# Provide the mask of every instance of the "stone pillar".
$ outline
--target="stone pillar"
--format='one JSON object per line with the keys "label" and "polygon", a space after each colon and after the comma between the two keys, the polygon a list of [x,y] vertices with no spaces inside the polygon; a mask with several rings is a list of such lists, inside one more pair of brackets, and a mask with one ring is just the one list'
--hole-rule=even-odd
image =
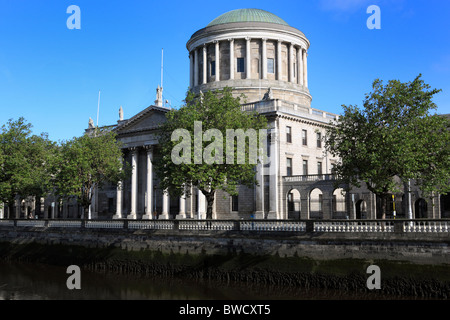
{"label": "stone pillar", "polygon": [[300,47],[298,50],[297,54],[298,62],[297,64],[298,68],[298,75],[297,80],[298,78],[298,84],[301,86],[303,86],[303,49]]}
{"label": "stone pillar", "polygon": [[304,70],[303,78],[303,82],[306,89],[308,87],[307,70],[307,53],[305,49],[303,52],[303,72]]}
{"label": "stone pillar", "polygon": [[271,129],[271,149],[270,166],[269,171],[270,169],[270,175],[269,180],[270,178],[269,207],[269,212],[268,219],[278,219],[278,211],[279,207],[278,202],[278,146],[278,135],[277,128]]}
{"label": "stone pillar", "polygon": [[[303,191],[303,193],[301,193],[301,210],[300,215],[302,220],[305,220],[310,219],[310,201],[309,196],[306,192],[306,195]],[[308,191],[310,191],[309,189]]]}
{"label": "stone pillar", "polygon": [[137,148],[131,148],[132,156],[131,164],[132,168],[131,187],[131,209],[129,214],[126,219],[136,219],[137,209],[137,202],[138,198],[137,194],[138,190],[138,152]]}
{"label": "stone pillar", "polygon": [[262,40],[262,64],[261,69],[262,75],[262,79],[267,79],[267,40],[268,39],[264,38]]}
{"label": "stone pillar", "polygon": [[232,80],[234,79],[234,39],[229,39],[230,52],[229,57],[230,55],[230,64],[229,62],[230,70],[230,75],[229,79]]}
{"label": "stone pillar", "polygon": [[202,191],[198,189],[198,210],[197,215],[198,219],[205,219],[206,217],[206,198]]}
{"label": "stone pillar", "polygon": [[255,199],[256,205],[255,218],[258,219],[264,219],[264,167],[263,163],[258,163],[256,167],[257,171],[257,176],[258,184],[255,189]]}
{"label": "stone pillar", "polygon": [[207,83],[207,46],[205,43],[203,46],[203,79],[202,83],[205,84]]}
{"label": "stone pillar", "polygon": [[292,83],[294,83],[294,56],[293,52],[294,46],[291,42],[289,46],[288,57],[288,63],[289,77],[288,81]]}
{"label": "stone pillar", "polygon": [[196,47],[194,50],[194,86],[197,86],[198,84],[198,78],[199,74],[198,65],[198,51]]}
{"label": "stone pillar", "polygon": [[179,200],[179,213],[176,217],[176,219],[186,219],[186,196],[184,195],[182,195]]}
{"label": "stone pillar", "polygon": [[166,189],[163,193],[163,206],[161,216],[160,214],[159,219],[169,219],[170,203],[170,199],[167,191]]}
{"label": "stone pillar", "polygon": [[251,78],[251,39],[248,37],[246,37],[246,74],[246,78],[249,79]]}
{"label": "stone pillar", "polygon": [[215,41],[214,44],[215,42],[215,81],[220,81],[220,52],[219,41]]}
{"label": "stone pillar", "polygon": [[122,185],[123,187],[123,182],[121,181],[119,181],[117,186],[117,190],[116,209],[116,213],[113,217],[113,219],[122,219],[122,204],[123,194],[123,190]]}
{"label": "stone pillar", "polygon": [[277,80],[281,80],[282,78],[282,67],[281,50],[281,40],[278,40],[277,43],[277,67],[276,65],[277,71]]}
{"label": "stone pillar", "polygon": [[152,146],[146,146],[145,148],[147,152],[147,165],[146,186],[146,204],[145,215],[143,215],[142,219],[152,219],[153,215],[152,216],[153,202],[153,168],[152,163],[153,153]]}
{"label": "stone pillar", "polygon": [[189,79],[190,83],[190,87],[191,89],[194,85],[194,56],[191,51],[190,55],[189,53],[190,65],[190,77]]}

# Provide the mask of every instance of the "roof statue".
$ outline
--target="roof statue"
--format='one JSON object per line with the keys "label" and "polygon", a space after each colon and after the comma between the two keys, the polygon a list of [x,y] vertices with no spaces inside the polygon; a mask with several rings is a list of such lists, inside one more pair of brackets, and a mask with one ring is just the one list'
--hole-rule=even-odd
{"label": "roof statue", "polygon": [[263,99],[261,100],[272,100],[273,98],[273,93],[271,88],[269,87],[267,92],[265,93]]}
{"label": "roof statue", "polygon": [[156,96],[155,105],[157,106],[161,106],[159,107],[163,106],[162,92],[163,88],[158,86],[156,90],[157,94],[156,92]]}
{"label": "roof statue", "polygon": [[89,121],[89,127],[88,125],[89,129],[95,128],[95,126],[92,118],[90,116]]}
{"label": "roof statue", "polygon": [[123,115],[123,110],[122,106],[120,106],[119,111],[119,121],[123,121],[123,117],[124,113]]}

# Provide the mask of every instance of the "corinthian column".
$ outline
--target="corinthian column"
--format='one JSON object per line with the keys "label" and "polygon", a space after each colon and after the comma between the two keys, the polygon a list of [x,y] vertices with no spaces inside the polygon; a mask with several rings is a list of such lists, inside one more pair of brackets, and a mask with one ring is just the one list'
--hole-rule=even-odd
{"label": "corinthian column", "polygon": [[302,60],[303,53],[303,49],[300,47],[298,50],[297,54],[298,62],[298,84],[301,86],[303,86],[303,58]]}
{"label": "corinthian column", "polygon": [[229,39],[230,52],[229,57],[230,55],[229,67],[230,65],[230,75],[229,79],[231,80],[234,79],[234,39]]}
{"label": "corinthian column", "polygon": [[207,46],[205,43],[203,46],[203,84],[206,84],[207,82]]}
{"label": "corinthian column", "polygon": [[215,41],[215,81],[219,81],[220,79],[220,54],[219,41]]}
{"label": "corinthian column", "polygon": [[170,203],[169,195],[167,192],[167,190],[166,189],[163,193],[163,204],[162,213],[159,217],[159,219],[169,219]]}
{"label": "corinthian column", "polygon": [[113,217],[113,219],[122,219],[122,204],[123,194],[122,185],[122,181],[119,181],[117,187],[117,192],[116,209],[116,213]]}
{"label": "corinthian column", "polygon": [[304,85],[307,89],[308,85],[307,70],[307,55],[306,48],[303,52],[303,65],[304,77],[303,82],[304,80]]}
{"label": "corinthian column", "polygon": [[277,80],[281,80],[282,78],[282,67],[281,50],[281,42],[279,39],[277,42],[277,67],[276,65],[277,71]]}
{"label": "corinthian column", "polygon": [[193,86],[197,86],[198,84],[198,66],[198,51],[196,47],[194,50],[194,82]]}
{"label": "corinthian column", "polygon": [[186,217],[186,209],[185,211],[186,205],[186,196],[184,195],[182,195],[179,200],[179,213],[180,214],[176,215],[176,219],[185,219]]}
{"label": "corinthian column", "polygon": [[146,178],[147,182],[146,197],[146,206],[145,215],[141,218],[144,219],[152,219],[153,199],[153,174],[152,159],[153,155],[152,148],[151,146],[146,146],[145,148],[147,152],[147,174]]}
{"label": "corinthian column", "polygon": [[190,82],[190,87],[191,89],[194,85],[194,57],[192,53],[189,54],[190,66],[190,76],[189,80]]}
{"label": "corinthian column", "polygon": [[267,79],[267,40],[268,39],[264,38],[262,40],[262,66],[261,64],[262,79]]}
{"label": "corinthian column", "polygon": [[246,37],[246,78],[249,79],[251,78],[251,39],[248,37]]}
{"label": "corinthian column", "polygon": [[127,219],[136,219],[137,206],[137,202],[138,196],[137,198],[138,181],[137,177],[138,171],[138,161],[137,163],[138,152],[137,148],[131,148],[132,155],[132,159],[131,163],[132,167],[131,190],[131,210],[128,216],[127,215]]}
{"label": "corinthian column", "polygon": [[289,55],[288,59],[289,73],[289,77],[288,81],[293,83],[294,81],[294,72],[293,49],[293,45],[294,44],[290,43],[289,48],[288,57]]}

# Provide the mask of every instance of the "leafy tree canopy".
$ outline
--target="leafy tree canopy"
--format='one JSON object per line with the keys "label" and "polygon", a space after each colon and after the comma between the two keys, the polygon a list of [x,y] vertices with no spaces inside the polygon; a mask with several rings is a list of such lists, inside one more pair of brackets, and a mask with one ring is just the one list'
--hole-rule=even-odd
{"label": "leafy tree canopy", "polygon": [[114,133],[110,131],[102,131],[97,129],[91,134],[86,134],[68,141],[65,141],[61,144],[60,157],[58,165],[58,172],[55,181],[56,193],[61,196],[77,196],[79,203],[84,207],[85,217],[86,218],[91,203],[93,187],[101,187],[106,183],[116,184],[125,178],[129,173],[129,168],[123,168],[122,159],[122,151]]}
{"label": "leafy tree canopy", "polygon": [[[172,195],[179,196],[184,194],[189,196],[190,186],[195,186],[205,195],[207,202],[207,219],[212,218],[212,208],[216,190],[223,190],[231,194],[236,194],[238,184],[253,187],[255,183],[255,166],[257,162],[258,150],[262,147],[259,141],[259,129],[267,129],[267,121],[265,117],[255,113],[241,111],[240,97],[233,97],[230,88],[215,92],[209,91],[196,96],[192,92],[188,92],[184,106],[177,110],[171,110],[167,115],[167,122],[161,125],[159,140],[160,149],[159,156],[155,162],[155,169],[161,179],[161,187]],[[240,133],[248,136],[240,142],[238,138],[231,137],[230,133]],[[181,159],[185,161],[176,161]]]}
{"label": "leafy tree canopy", "polygon": [[450,191],[450,127],[448,119],[430,112],[437,107],[432,101],[432,97],[442,90],[433,89],[421,79],[420,75],[411,82],[403,83],[397,80],[390,80],[385,86],[379,78],[373,82],[372,93],[366,94],[362,109],[352,105],[348,106],[343,105],[344,113],[337,121],[336,125],[328,128],[326,140],[326,148],[334,156],[340,157],[341,161],[334,167],[333,171],[339,178],[338,182],[358,186],[362,183],[366,184],[367,188],[382,198],[385,207],[385,201],[389,193],[397,192],[401,190],[402,183],[410,179],[414,179],[416,184],[427,194],[436,193],[444,193]]}

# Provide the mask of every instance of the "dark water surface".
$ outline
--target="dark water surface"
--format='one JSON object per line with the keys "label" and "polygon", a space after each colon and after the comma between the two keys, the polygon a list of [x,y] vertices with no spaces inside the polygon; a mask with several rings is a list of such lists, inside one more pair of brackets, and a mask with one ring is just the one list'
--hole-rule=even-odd
{"label": "dark water surface", "polygon": [[390,298],[399,299],[399,297],[386,297],[375,291],[356,294],[334,290],[308,289],[302,288],[267,286],[254,286],[247,284],[227,284],[211,281],[199,281],[180,279],[154,278],[95,273],[81,270],[81,289],[68,289],[66,283],[71,274],[66,273],[67,268],[37,264],[33,264],[0,262],[0,300],[137,300],[260,300],[289,300],[296,299],[307,300],[312,299],[316,300],[357,299],[385,299]]}

